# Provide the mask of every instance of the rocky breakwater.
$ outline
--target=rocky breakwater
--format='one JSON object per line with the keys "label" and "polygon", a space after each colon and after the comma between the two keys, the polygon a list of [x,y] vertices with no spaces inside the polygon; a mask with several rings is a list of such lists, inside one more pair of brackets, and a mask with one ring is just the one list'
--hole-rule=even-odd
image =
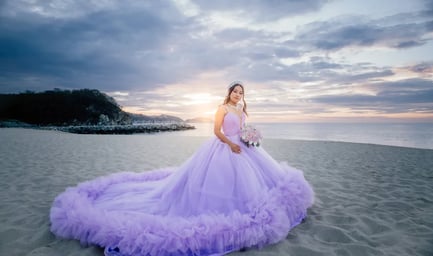
{"label": "rocky breakwater", "polygon": [[123,125],[90,125],[72,126],[50,127],[46,127],[49,129],[72,133],[81,134],[125,134],[148,133],[153,133],[169,131],[179,131],[186,130],[195,129],[195,127],[189,124],[185,123],[143,123],[145,124]]}

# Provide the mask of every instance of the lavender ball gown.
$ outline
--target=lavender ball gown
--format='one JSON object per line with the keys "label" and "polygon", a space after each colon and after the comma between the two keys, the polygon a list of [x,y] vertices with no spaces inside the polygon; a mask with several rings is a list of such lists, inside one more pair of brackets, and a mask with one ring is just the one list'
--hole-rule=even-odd
{"label": "lavender ball gown", "polygon": [[265,245],[278,242],[286,237],[290,229],[301,222],[306,216],[306,210],[313,204],[313,190],[304,178],[303,173],[287,165],[278,163],[260,147],[247,147],[239,141],[240,126],[245,120],[245,115],[241,118],[233,112],[229,112],[225,115],[222,127],[224,134],[231,140],[241,146],[242,154],[234,154],[228,145],[214,137],[202,145],[194,155],[182,165],[176,168],[156,170],[140,173],[118,173],[88,181],[68,189],[56,197],[50,212],[51,231],[59,237],[77,239],[84,243],[95,244],[105,248],[105,254],[126,256],[139,255],[220,255],[244,248],[251,247],[259,248]]}

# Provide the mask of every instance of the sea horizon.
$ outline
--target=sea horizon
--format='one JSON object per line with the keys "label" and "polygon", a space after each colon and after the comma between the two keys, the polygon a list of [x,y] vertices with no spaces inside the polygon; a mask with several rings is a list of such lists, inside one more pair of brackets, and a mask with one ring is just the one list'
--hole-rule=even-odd
{"label": "sea horizon", "polygon": [[[314,141],[329,141],[358,143],[373,144],[414,148],[427,149],[433,149],[433,123],[425,122],[395,122],[391,123],[379,122],[310,122],[303,123],[287,122],[252,122],[249,124],[253,125],[260,130],[265,140],[270,139],[305,140]],[[213,136],[213,123],[190,123],[197,128],[193,130],[175,132],[176,135],[189,136]]]}
{"label": "sea horizon", "polygon": [[[379,145],[426,149],[433,149],[433,123],[425,122],[394,122],[392,123],[384,122],[307,122],[303,123],[299,122],[252,122],[248,124],[251,124],[261,131],[265,142],[268,139],[298,140],[311,141],[346,142],[352,143],[373,144]],[[170,132],[165,132],[157,133],[162,135],[177,136],[209,137],[214,136],[213,129],[213,123],[187,123],[195,127],[195,129]],[[137,136],[144,133],[136,133]]]}

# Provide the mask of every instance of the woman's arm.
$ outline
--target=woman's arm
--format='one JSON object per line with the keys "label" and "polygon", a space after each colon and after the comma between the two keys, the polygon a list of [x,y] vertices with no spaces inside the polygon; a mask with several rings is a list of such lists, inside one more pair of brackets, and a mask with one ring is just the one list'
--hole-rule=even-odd
{"label": "woman's arm", "polygon": [[231,141],[221,132],[221,128],[226,111],[225,107],[222,104],[218,109],[215,115],[214,132],[215,135],[223,142],[229,145],[231,149],[234,153],[240,153],[241,151],[240,146],[236,144]]}

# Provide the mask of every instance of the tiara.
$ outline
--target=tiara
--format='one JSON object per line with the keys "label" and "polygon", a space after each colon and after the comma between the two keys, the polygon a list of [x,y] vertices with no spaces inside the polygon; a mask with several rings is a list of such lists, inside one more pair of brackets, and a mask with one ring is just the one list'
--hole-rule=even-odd
{"label": "tiara", "polygon": [[236,85],[242,85],[243,87],[243,82],[239,81],[232,81],[234,82],[230,83],[228,87],[226,88],[229,89]]}

